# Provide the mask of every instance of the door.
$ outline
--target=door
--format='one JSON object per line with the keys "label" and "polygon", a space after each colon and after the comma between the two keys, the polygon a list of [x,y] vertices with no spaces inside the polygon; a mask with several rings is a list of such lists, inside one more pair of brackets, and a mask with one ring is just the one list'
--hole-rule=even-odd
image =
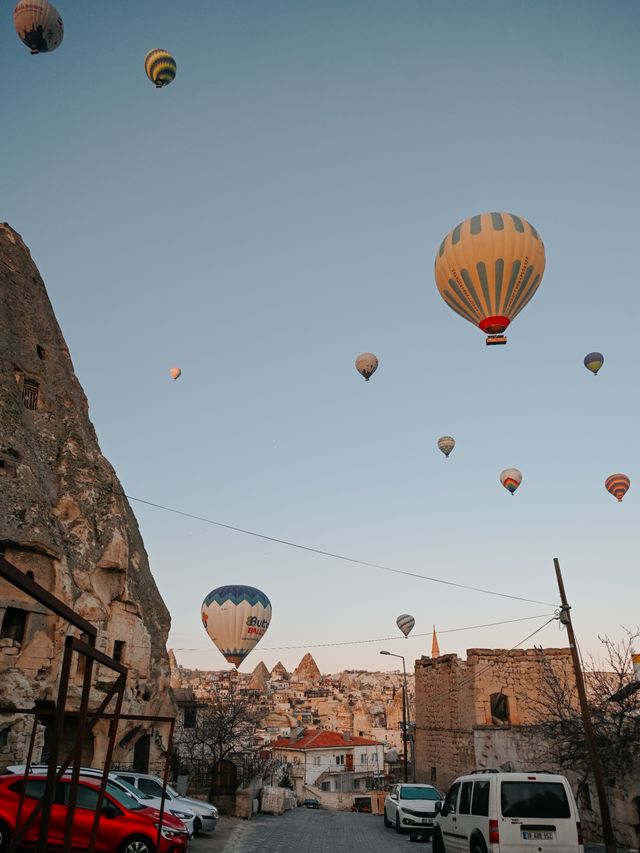
{"label": "door", "polygon": [[[73,818],[72,844],[71,849],[78,852],[87,850],[95,817],[98,798],[98,791],[92,787],[79,783],[76,798],[76,805]],[[117,849],[119,839],[118,834],[118,817],[106,817],[101,813],[95,847],[96,853],[110,853]],[[63,814],[63,833],[67,812],[67,806],[69,800],[70,782],[63,782],[61,786],[62,790]],[[112,805],[111,801],[105,796],[103,804]]]}
{"label": "door", "polygon": [[460,838],[458,839],[460,845],[459,849],[465,853],[469,852],[469,840],[474,823],[471,813],[471,809],[473,781],[465,781],[461,784],[458,802],[458,812],[456,822],[457,828]]}
{"label": "door", "polygon": [[142,737],[136,742],[134,747],[133,768],[136,771],[140,773],[147,773],[149,770],[149,761],[151,737],[147,734]]}
{"label": "door", "polygon": [[466,848],[463,850],[457,823],[458,815],[458,798],[460,790],[460,783],[454,783],[447,795],[443,804],[438,822],[441,830],[446,853],[467,853]]}

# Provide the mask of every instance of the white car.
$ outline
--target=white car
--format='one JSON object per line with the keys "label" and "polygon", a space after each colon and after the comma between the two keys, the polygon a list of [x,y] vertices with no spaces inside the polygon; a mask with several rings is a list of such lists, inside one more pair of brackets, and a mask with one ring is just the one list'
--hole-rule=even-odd
{"label": "white car", "polygon": [[426,784],[402,783],[395,785],[385,799],[384,808],[384,827],[394,827],[399,834],[404,830],[419,830],[429,835],[434,825],[434,820],[443,798],[441,794],[434,786]]}
{"label": "white car", "polygon": [[[167,807],[189,810],[195,813],[194,832],[197,836],[201,831],[210,832],[215,830],[219,818],[218,811],[215,806],[207,802],[179,795],[171,786],[167,785],[165,790],[166,794]],[[151,796],[162,796],[163,782],[155,775],[130,771],[113,771],[115,777],[128,783],[136,789]]]}
{"label": "white car", "polygon": [[[128,783],[118,778],[114,772],[110,772],[107,777],[111,783],[139,801],[142,805],[160,810],[161,802],[160,797],[151,796],[132,786]],[[169,813],[183,822],[191,838],[196,832],[196,815],[194,811],[178,807],[167,798],[165,798],[164,811]],[[100,779],[104,772],[97,768],[80,767],[80,775],[85,778]],[[26,765],[13,765],[5,769],[7,773],[24,774],[26,770]],[[38,764],[30,766],[30,773],[46,773],[49,765]],[[64,775],[71,775],[72,771],[70,767]]]}
{"label": "white car", "polygon": [[565,776],[536,771],[522,772],[479,771],[458,778],[452,785],[440,810],[433,833],[433,853],[501,853],[580,853],[584,851],[579,817],[573,795]]}

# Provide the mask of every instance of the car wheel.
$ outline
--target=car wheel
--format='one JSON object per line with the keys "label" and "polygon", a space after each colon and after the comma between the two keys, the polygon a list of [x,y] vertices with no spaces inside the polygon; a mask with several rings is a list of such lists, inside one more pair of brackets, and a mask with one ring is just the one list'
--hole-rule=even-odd
{"label": "car wheel", "polygon": [[471,844],[471,853],[486,853],[486,848],[484,843],[482,839],[481,839],[476,836],[472,839]]}
{"label": "car wheel", "polygon": [[400,819],[398,814],[396,814],[395,825],[395,830],[399,835],[401,832]]}
{"label": "car wheel", "polygon": [[0,821],[0,853],[5,853],[9,850],[11,842],[11,833],[9,827],[4,822]]}
{"label": "car wheel", "polygon": [[433,832],[432,837],[432,853],[446,853],[443,840],[442,835],[439,829]]}
{"label": "car wheel", "polygon": [[388,820],[386,809],[383,809],[383,816],[384,824],[385,828],[389,828],[392,826],[391,821]]}
{"label": "car wheel", "polygon": [[200,836],[200,835],[202,831],[202,823],[199,817],[196,816],[196,817],[194,821],[194,836],[196,837]]}
{"label": "car wheel", "polygon": [[155,853],[155,846],[147,837],[140,835],[134,835],[126,839],[119,848],[119,853]]}

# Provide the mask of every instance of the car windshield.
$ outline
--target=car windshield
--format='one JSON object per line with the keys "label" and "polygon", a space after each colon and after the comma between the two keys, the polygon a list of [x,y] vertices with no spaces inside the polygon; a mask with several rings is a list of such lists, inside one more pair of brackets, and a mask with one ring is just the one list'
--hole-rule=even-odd
{"label": "car windshield", "polygon": [[503,817],[518,818],[570,818],[570,808],[565,789],[563,784],[558,782],[530,781],[501,782],[501,808]]}
{"label": "car windshield", "polygon": [[400,799],[407,800],[440,800],[441,798],[439,793],[435,788],[403,785],[400,789]]}
{"label": "car windshield", "polygon": [[132,811],[141,810],[147,808],[138,801],[138,800],[111,782],[108,780],[106,787],[106,791],[121,805],[128,810]]}
{"label": "car windshield", "polygon": [[117,787],[121,787],[126,788],[128,793],[134,796],[135,799],[140,800],[153,800],[154,798],[148,795],[142,791],[136,788],[129,783],[124,780],[119,778],[117,782]]}

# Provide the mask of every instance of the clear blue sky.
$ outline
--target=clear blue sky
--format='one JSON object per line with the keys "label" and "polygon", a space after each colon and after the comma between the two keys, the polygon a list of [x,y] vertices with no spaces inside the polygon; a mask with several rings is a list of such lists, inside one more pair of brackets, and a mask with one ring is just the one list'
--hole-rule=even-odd
{"label": "clear blue sky", "polygon": [[[66,37],[55,54],[32,57],[13,32],[10,3],[1,18],[2,124],[1,216],[22,233],[39,265],[88,399],[101,444],[129,495],[368,561],[556,603],[552,558],[559,555],[583,651],[597,650],[597,634],[618,635],[638,623],[638,511],[640,492],[636,340],[640,298],[637,277],[640,122],[637,2],[540,1],[216,0],[90,3],[60,0]],[[199,624],[200,600],[214,586],[235,581],[261,587],[273,602],[273,625],[242,669],[280,660],[292,668],[311,644],[394,636],[396,615],[414,613],[417,633],[542,614],[553,609],[455,589],[352,565],[239,535],[134,503],[155,576],[173,616],[172,644],[183,664],[217,669],[226,665]],[[487,210],[510,210],[532,221],[545,241],[548,265],[538,294],[512,326],[507,347],[486,348],[483,334],[447,309],[433,281],[433,258],[443,235],[463,218]],[[377,652],[385,646],[412,659],[431,650],[428,637],[312,651],[322,671],[394,666]],[[545,620],[440,635],[441,652],[514,645]],[[144,75],[143,56],[153,46],[173,51],[179,70],[173,85],[157,92]],[[604,492],[604,478],[622,470],[633,482],[623,505]],[[377,353],[381,367],[368,384],[357,375],[352,361],[363,349]],[[523,485],[513,498],[498,484],[499,471],[511,465],[523,470]],[[586,352],[603,351],[606,365],[595,379],[581,364]],[[554,623],[531,640],[551,646],[567,642]],[[447,462],[434,445],[440,434],[453,434],[458,444]],[[184,371],[178,383],[167,376],[174,364]]]}

